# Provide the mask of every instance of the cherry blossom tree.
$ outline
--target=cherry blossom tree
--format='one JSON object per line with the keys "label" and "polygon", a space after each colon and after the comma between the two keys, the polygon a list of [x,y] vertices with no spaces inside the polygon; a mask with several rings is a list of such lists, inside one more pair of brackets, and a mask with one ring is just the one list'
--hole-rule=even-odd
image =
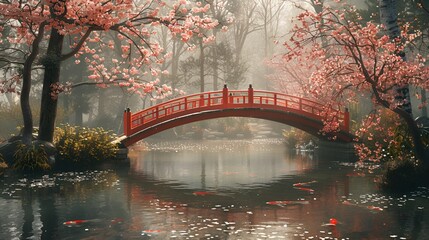
{"label": "cherry blossom tree", "polygon": [[[428,89],[429,68],[424,67],[425,59],[419,55],[411,56],[407,62],[399,55],[416,37],[418,33],[408,33],[408,24],[403,25],[399,36],[393,39],[384,34],[384,26],[373,22],[362,24],[358,22],[361,18],[354,7],[350,6],[336,9],[325,6],[321,12],[304,11],[297,18],[298,22],[291,32],[290,38],[284,45],[287,51],[282,57],[286,62],[299,59],[300,67],[305,68],[308,63],[317,63],[314,70],[309,79],[309,84],[304,87],[304,91],[311,93],[314,97],[329,105],[339,106],[354,102],[360,96],[370,96],[375,106],[389,110],[399,119],[405,123],[412,139],[413,154],[427,169],[429,166],[429,148],[423,141],[419,127],[411,115],[402,107],[407,100],[398,101],[397,88],[411,85]],[[357,131],[356,135],[371,139],[378,137],[371,134],[368,129],[372,127],[382,129],[384,120],[377,109],[364,122],[362,128]],[[358,144],[357,149],[361,159],[381,160],[382,154],[383,142],[394,143],[395,139],[380,139],[376,147],[371,149],[364,145]],[[338,124],[333,117],[333,121],[325,121],[325,131],[333,131],[338,130]],[[326,113],[328,117],[331,113],[327,107]]]}
{"label": "cherry blossom tree", "polygon": [[[171,1],[153,0],[95,0],[91,1],[77,0],[1,0],[0,5],[0,32],[2,41],[8,41],[12,46],[0,50],[1,57],[6,64],[1,65],[12,73],[8,79],[2,81],[2,86],[9,86],[1,91],[16,91],[17,87],[22,84],[20,92],[21,108],[24,121],[23,142],[31,143],[33,123],[29,100],[35,68],[43,68],[43,84],[39,133],[38,140],[52,142],[57,106],[58,93],[74,87],[69,84],[60,82],[61,62],[69,58],[88,54],[85,60],[89,66],[89,80],[102,87],[109,85],[119,85],[142,95],[154,92],[160,96],[172,90],[167,86],[160,86],[159,80],[149,81],[150,74],[156,78],[160,73],[156,64],[160,64],[169,56],[154,39],[161,27],[167,27],[171,34],[186,42],[195,35],[205,39],[211,37],[204,35],[202,29],[213,29],[218,23],[205,16],[210,6],[198,1],[195,5],[186,0]],[[117,47],[122,51],[121,58],[112,58],[106,53]],[[72,44],[64,43],[67,37]]]}
{"label": "cherry blossom tree", "polygon": [[317,63],[311,63],[307,62],[305,68],[299,60],[291,60],[283,58],[281,55],[274,55],[270,60],[266,61],[266,65],[270,68],[270,74],[267,75],[267,79],[273,84],[273,88],[283,93],[293,95],[309,98],[314,97],[305,90],[310,83],[309,79],[313,71],[316,70]]}

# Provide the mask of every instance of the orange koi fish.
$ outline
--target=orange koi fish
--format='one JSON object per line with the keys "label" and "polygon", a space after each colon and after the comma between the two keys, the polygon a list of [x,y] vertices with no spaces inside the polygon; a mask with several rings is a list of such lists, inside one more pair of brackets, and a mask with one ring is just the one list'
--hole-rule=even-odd
{"label": "orange koi fish", "polygon": [[342,202],[342,204],[351,206],[355,206],[367,209],[374,212],[379,212],[384,210],[383,208],[371,205],[372,206],[364,206],[352,203],[349,201],[346,200]]}
{"label": "orange koi fish", "polygon": [[371,205],[372,206],[367,206],[366,208],[372,211],[377,212],[385,210],[384,209],[380,207],[373,206]]}
{"label": "orange koi fish", "polygon": [[151,229],[147,229],[149,230],[143,230],[142,233],[150,235],[151,234],[156,234],[154,235],[161,233],[161,230]]}
{"label": "orange koi fish", "polygon": [[327,226],[334,227],[338,225],[336,224],[341,224],[338,220],[334,218],[330,218],[329,223],[322,224],[322,226]]}
{"label": "orange koi fish", "polygon": [[[104,221],[100,219],[91,219],[89,220],[72,220],[64,222],[63,225],[68,226],[77,226],[88,223],[98,223]],[[123,222],[124,221],[123,218],[117,218],[110,220],[110,223],[113,224],[119,224]]]}
{"label": "orange koi fish", "polygon": [[213,192],[201,191],[197,191],[192,193],[194,194],[192,195],[199,196],[203,196],[214,195],[214,194]]}
{"label": "orange koi fish", "polygon": [[305,200],[299,201],[291,201],[286,200],[282,201],[269,201],[265,203],[268,205],[275,205],[279,206],[294,205],[302,205],[309,204],[309,201],[303,201]]}
{"label": "orange koi fish", "polygon": [[314,183],[318,182],[314,180],[309,182],[305,182],[297,183],[293,184],[293,187],[300,187],[307,186],[313,183]]}
{"label": "orange koi fish", "polygon": [[314,194],[314,190],[309,188],[301,187],[295,187],[295,189],[296,189],[308,192],[312,194],[313,192]]}
{"label": "orange koi fish", "polygon": [[78,225],[89,222],[89,220],[69,220],[71,221],[67,221],[63,223],[63,225],[67,225],[71,226],[74,225]]}
{"label": "orange koi fish", "polygon": [[351,201],[346,200],[342,202],[342,204],[351,206],[355,206],[356,204],[349,202]]}

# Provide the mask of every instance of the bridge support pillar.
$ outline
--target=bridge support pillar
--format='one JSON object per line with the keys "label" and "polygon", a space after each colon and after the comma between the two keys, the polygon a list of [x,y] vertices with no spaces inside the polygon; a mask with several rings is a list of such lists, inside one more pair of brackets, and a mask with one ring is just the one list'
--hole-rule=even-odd
{"label": "bridge support pillar", "polygon": [[225,84],[222,91],[222,100],[224,105],[228,104],[228,89],[226,84]]}
{"label": "bridge support pillar", "polygon": [[131,115],[130,108],[127,108],[124,112],[123,119],[124,135],[126,136],[130,136],[131,134]]}

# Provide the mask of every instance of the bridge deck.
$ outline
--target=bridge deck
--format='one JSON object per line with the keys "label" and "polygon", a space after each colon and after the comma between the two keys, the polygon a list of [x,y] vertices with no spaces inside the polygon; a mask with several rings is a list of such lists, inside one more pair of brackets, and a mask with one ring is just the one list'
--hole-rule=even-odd
{"label": "bridge deck", "polygon": [[[124,136],[129,137],[154,126],[169,121],[188,115],[201,113],[201,115],[205,112],[238,109],[265,109],[296,114],[304,117],[322,122],[328,118],[325,115],[327,109],[336,114],[329,116],[340,123],[340,130],[347,132],[349,131],[349,115],[348,111],[341,111],[311,100],[290,95],[275,92],[255,90],[250,86],[248,90],[230,90],[225,87],[221,91],[205,92],[181,97],[164,102],[135,113],[131,113],[128,109],[124,114]],[[205,118],[201,116],[201,121]]]}

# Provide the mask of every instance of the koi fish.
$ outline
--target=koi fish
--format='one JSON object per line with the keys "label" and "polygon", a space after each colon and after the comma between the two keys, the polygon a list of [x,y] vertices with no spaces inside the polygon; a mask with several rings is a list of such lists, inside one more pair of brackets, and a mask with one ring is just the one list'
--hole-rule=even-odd
{"label": "koi fish", "polygon": [[293,184],[293,187],[300,187],[307,186],[313,183],[314,183],[318,182],[314,180],[309,182],[305,182],[297,183]]}
{"label": "koi fish", "polygon": [[352,203],[349,201],[346,200],[342,202],[342,204],[351,206],[355,206],[368,209],[369,210],[375,212],[379,212],[384,210],[383,208],[371,205],[372,206],[364,206]]}
{"label": "koi fish", "polygon": [[280,206],[291,205],[302,205],[309,204],[309,201],[290,201],[286,200],[284,201],[270,201],[265,203],[268,205],[276,205]]}
{"label": "koi fish", "polygon": [[311,194],[314,193],[314,190],[309,188],[301,187],[296,187],[294,188],[302,191],[305,191],[311,193]]}
{"label": "koi fish", "polygon": [[192,195],[199,196],[203,196],[214,195],[214,194],[213,192],[201,191],[197,191],[192,193],[194,194]]}
{"label": "koi fish", "polygon": [[143,230],[142,233],[143,234],[150,236],[151,235],[155,235],[161,233],[161,230],[155,230],[149,229],[147,230]]}
{"label": "koi fish", "polygon": [[356,204],[349,202],[351,201],[346,200],[342,202],[342,204],[351,206],[355,206]]}
{"label": "koi fish", "polygon": [[322,224],[322,226],[329,226],[334,227],[338,225],[336,224],[341,224],[338,220],[334,218],[330,218],[329,223]]}
{"label": "koi fish", "polygon": [[[95,223],[102,222],[102,220],[100,219],[92,219],[90,220],[72,220],[64,222],[63,225],[68,226],[77,226],[88,223]],[[123,222],[123,219],[121,218],[115,218],[110,221],[111,224],[119,224]]]}
{"label": "koi fish", "polygon": [[371,205],[372,206],[367,206],[366,208],[372,211],[377,212],[385,210],[384,209],[380,207],[373,206]]}
{"label": "koi fish", "polygon": [[123,223],[124,219],[122,218],[116,218],[114,219],[113,219],[110,221],[112,225],[113,224],[119,224]]}
{"label": "koi fish", "polygon": [[81,224],[89,222],[89,220],[69,220],[71,221],[67,221],[62,224],[65,225],[69,225],[67,226],[77,225],[81,225]]}
{"label": "koi fish", "polygon": [[364,177],[365,175],[365,173],[360,172],[356,172],[354,171],[352,172],[347,174],[346,176],[351,177]]}

